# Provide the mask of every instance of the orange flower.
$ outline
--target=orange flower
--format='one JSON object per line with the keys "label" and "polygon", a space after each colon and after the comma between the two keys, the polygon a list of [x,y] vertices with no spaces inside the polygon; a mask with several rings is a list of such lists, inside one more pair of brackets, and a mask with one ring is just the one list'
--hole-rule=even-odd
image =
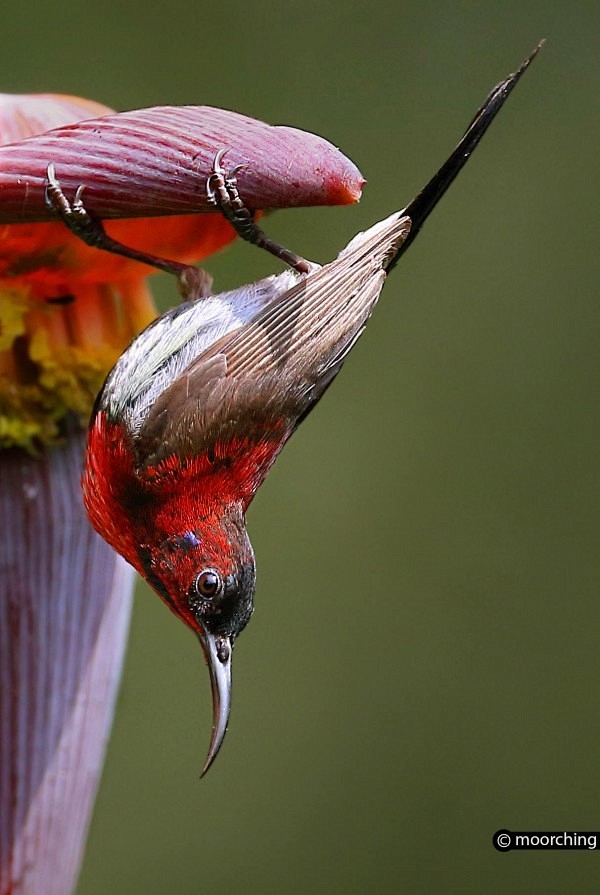
{"label": "orange flower", "polygon": [[43,200],[47,165],[54,162],[63,187],[70,196],[84,183],[86,208],[108,222],[107,230],[116,240],[149,253],[185,263],[197,262],[229,243],[236,235],[221,214],[197,214],[216,210],[208,204],[204,187],[215,154],[222,146],[235,148],[235,163],[245,166],[245,194],[256,209],[315,204],[341,204],[358,201],[364,180],[354,165],[324,139],[289,127],[276,127],[224,110],[196,106],[162,107],[117,114],[97,103],[68,96],[43,94],[27,96],[0,95],[0,448],[15,445],[33,449],[36,443],[51,443],[61,436],[61,422],[71,411],[85,420],[108,370],[134,335],[152,320],[156,312],[145,281],[151,269],[137,262],[88,247],[57,222]]}

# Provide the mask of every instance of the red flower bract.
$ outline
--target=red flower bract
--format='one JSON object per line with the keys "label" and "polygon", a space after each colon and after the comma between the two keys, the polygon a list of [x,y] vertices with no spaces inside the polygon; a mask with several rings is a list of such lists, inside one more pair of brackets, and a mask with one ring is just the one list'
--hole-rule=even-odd
{"label": "red flower bract", "polygon": [[208,201],[205,186],[218,150],[229,149],[228,163],[245,166],[240,176],[240,192],[246,205],[253,210],[312,205],[346,204],[358,201],[364,180],[357,167],[329,142],[318,136],[291,127],[273,126],[233,112],[205,106],[161,106],[84,121],[0,148],[0,222],[44,221],[54,216],[44,201],[47,165],[52,162],[66,194],[71,194],[84,183],[86,208],[99,218],[143,217],[216,211]]}

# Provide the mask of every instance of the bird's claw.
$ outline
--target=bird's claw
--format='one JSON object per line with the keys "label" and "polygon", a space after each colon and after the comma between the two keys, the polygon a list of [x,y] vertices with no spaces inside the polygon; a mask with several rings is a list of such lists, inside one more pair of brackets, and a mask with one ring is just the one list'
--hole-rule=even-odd
{"label": "bird's claw", "polygon": [[237,175],[240,171],[248,168],[248,164],[242,163],[235,166],[229,171],[222,165],[222,160],[230,148],[220,148],[214,157],[211,172],[206,182],[207,203],[218,208],[241,238],[268,251],[300,273],[305,274],[314,269],[315,265],[270,239],[256,223],[253,212],[245,206],[237,187]]}
{"label": "bird's claw", "polygon": [[163,258],[129,247],[109,236],[100,220],[93,217],[86,209],[82,197],[85,188],[84,184],[78,185],[72,202],[68,200],[57,177],[54,164],[50,163],[47,168],[47,182],[45,190],[45,202],[60,218],[69,230],[89,246],[122,256],[177,276],[179,280],[180,290],[185,298],[195,298],[206,297],[210,292],[211,278],[206,274],[189,265]]}
{"label": "bird's claw", "polygon": [[232,224],[238,233],[243,236],[239,228],[253,222],[253,213],[244,205],[237,188],[237,173],[249,166],[245,163],[238,164],[229,172],[221,164],[225,154],[229,152],[229,148],[222,148],[216,153],[210,174],[206,183],[207,201],[212,205],[219,208],[223,214]]}
{"label": "bird's claw", "polygon": [[56,212],[68,229],[88,245],[94,247],[103,247],[107,240],[107,235],[101,222],[90,215],[86,209],[82,199],[85,185],[79,185],[72,202],[68,200],[57,177],[54,164],[50,163],[47,168],[47,182],[45,190],[45,202],[52,210]]}
{"label": "bird's claw", "polygon": [[[245,163],[237,164],[229,171],[222,165],[222,161],[229,148],[222,148],[216,153],[210,174],[206,182],[207,202],[219,209],[241,238],[266,250],[300,273],[306,274],[315,269],[315,265],[270,239],[256,223],[253,212],[245,206],[237,187],[237,174],[249,166]],[[89,246],[118,254],[175,274],[180,277],[188,272],[188,265],[163,259],[125,246],[108,235],[101,221],[91,216],[85,207],[82,197],[85,186],[79,184],[72,202],[67,198],[56,175],[54,163],[47,165],[47,181],[45,189],[45,203],[57,214],[70,231]],[[207,287],[203,283],[202,292]],[[183,289],[187,288],[182,280]]]}

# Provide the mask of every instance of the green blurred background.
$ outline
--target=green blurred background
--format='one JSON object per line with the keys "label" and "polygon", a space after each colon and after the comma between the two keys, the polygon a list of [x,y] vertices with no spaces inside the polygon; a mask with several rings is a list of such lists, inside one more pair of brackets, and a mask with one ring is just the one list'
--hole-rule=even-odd
{"label": "green blurred background", "polygon": [[[407,203],[443,160],[492,86],[516,67],[542,36],[547,45],[385,289],[380,306],[335,386],[288,446],[250,510],[249,525],[258,560],[257,610],[236,649],[232,724],[222,753],[205,781],[198,781],[210,734],[210,687],[197,642],[146,587],[139,587],[122,690],[78,895],[191,895],[214,891],[241,895],[385,891],[478,893],[599,892],[600,857],[585,852],[497,854],[490,839],[496,829],[594,830],[600,827],[599,585],[598,416],[600,314],[597,301],[598,6],[589,2],[362,2],[243,3],[63,2],[3,3],[2,90],[74,92],[123,109],[163,103],[208,103],[317,132],[343,148],[368,178],[364,199],[356,208],[284,211],[268,220],[269,233],[309,257],[327,261],[357,231]],[[278,262],[241,243],[207,264],[221,289],[276,271]],[[156,278],[162,302],[175,301],[174,283]]]}

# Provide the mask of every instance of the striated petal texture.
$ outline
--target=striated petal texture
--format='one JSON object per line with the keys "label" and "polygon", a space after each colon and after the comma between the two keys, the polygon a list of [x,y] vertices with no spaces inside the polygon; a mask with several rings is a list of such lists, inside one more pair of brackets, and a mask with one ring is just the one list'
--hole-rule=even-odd
{"label": "striated petal texture", "polygon": [[[0,225],[0,279],[29,284],[36,296],[44,299],[50,296],[77,292],[83,284],[115,284],[148,276],[149,268],[132,260],[100,252],[87,246],[59,221],[23,223],[21,216],[17,214],[18,223]],[[154,220],[151,227],[144,218],[115,220],[109,225],[110,235],[128,245],[143,248],[146,252],[185,263],[194,263],[222,248],[234,239],[236,234],[226,220],[219,215],[200,218],[196,215],[178,215]],[[0,94],[0,145],[12,143],[87,119],[114,114],[112,109],[91,100],[60,94]],[[18,174],[16,180],[18,190],[23,185]]]}
{"label": "striated petal texture", "polygon": [[51,161],[67,195],[72,196],[79,185],[85,184],[85,205],[94,216],[107,219],[207,212],[216,210],[208,202],[205,185],[218,149],[229,148],[226,164],[247,166],[237,174],[240,196],[251,209],[352,203],[358,201],[364,180],[356,166],[331,144],[319,136],[288,127],[270,125],[236,113],[205,106],[166,106],[109,115],[63,127],[0,148],[0,222],[6,223],[50,220],[53,214],[44,203],[46,168]]}
{"label": "striated petal texture", "polygon": [[133,571],[92,531],[84,513],[78,488],[84,436],[73,436],[64,447],[50,449],[36,460],[17,450],[0,452],[0,742],[0,895],[70,895],[75,885],[112,716],[129,623]]}

